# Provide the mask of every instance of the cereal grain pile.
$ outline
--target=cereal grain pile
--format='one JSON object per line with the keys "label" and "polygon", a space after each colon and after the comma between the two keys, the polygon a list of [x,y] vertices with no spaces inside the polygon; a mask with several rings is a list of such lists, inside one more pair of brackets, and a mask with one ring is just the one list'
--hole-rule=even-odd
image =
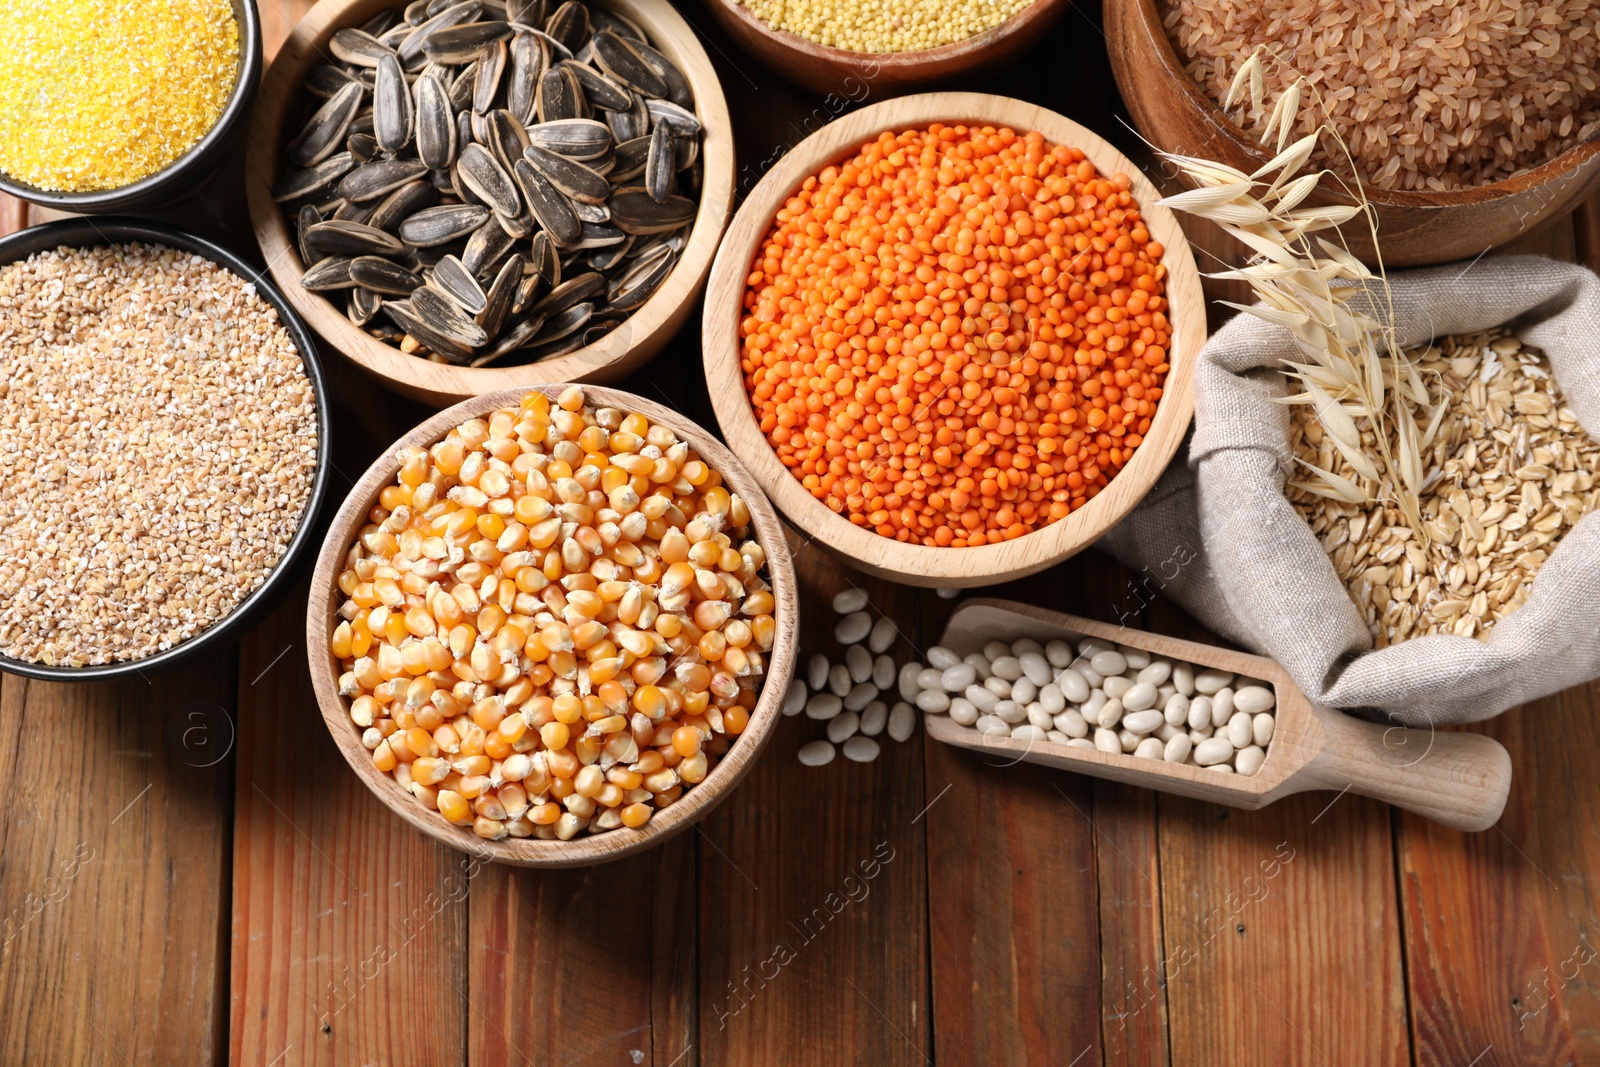
{"label": "cereal grain pile", "polygon": [[170,648],[221,619],[256,588],[282,557],[311,493],[318,448],[315,398],[296,347],[271,307],[239,276],[196,255],[158,247],[127,245],[84,250],[61,248],[0,269],[0,653],[26,661],[66,666],[136,660]]}

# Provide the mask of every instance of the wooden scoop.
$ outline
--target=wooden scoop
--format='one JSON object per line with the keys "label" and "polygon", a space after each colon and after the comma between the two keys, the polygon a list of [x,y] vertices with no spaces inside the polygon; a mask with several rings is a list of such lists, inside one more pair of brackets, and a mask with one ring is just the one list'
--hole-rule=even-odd
{"label": "wooden scoop", "polygon": [[1314,790],[1347,790],[1388,802],[1455,829],[1478,831],[1494,825],[1504,809],[1512,775],[1509,755],[1498,742],[1481,734],[1375,724],[1311,703],[1277,664],[1266,658],[1094,621],[1008,601],[976,598],[963,603],[950,619],[941,644],[963,657],[997,641],[1099,638],[1200,667],[1214,667],[1271,683],[1277,698],[1275,730],[1261,771],[1251,777],[1043,741],[1021,740],[960,726],[944,714],[923,717],[930,737],[952,745],[990,753],[1009,762],[1018,759],[1240,808],[1256,809],[1292,793]]}

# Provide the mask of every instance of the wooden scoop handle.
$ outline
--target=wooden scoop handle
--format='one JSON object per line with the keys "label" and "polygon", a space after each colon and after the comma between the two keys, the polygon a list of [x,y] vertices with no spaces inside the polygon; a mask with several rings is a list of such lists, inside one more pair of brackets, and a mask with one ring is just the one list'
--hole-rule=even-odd
{"label": "wooden scoop handle", "polygon": [[1481,831],[1495,824],[1505,808],[1512,775],[1510,756],[1495,739],[1476,733],[1382,725],[1319,709],[1317,714],[1325,735],[1325,747],[1289,784],[1292,789],[1344,789],[1399,806],[1446,826],[1467,831]]}

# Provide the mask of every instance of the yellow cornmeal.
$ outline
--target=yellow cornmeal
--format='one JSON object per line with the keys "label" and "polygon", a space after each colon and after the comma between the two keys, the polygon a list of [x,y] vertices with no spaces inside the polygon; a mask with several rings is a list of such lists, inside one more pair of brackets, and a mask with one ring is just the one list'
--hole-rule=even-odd
{"label": "yellow cornmeal", "polygon": [[994,28],[1028,5],[1032,0],[740,0],[752,13],[774,27],[792,32],[822,45],[854,51],[880,53],[916,51],[958,42]]}
{"label": "yellow cornmeal", "polygon": [[149,176],[176,161],[213,127],[230,97],[237,78],[240,30],[228,0],[0,0],[0,169],[13,178],[53,192],[87,192],[122,187]]}

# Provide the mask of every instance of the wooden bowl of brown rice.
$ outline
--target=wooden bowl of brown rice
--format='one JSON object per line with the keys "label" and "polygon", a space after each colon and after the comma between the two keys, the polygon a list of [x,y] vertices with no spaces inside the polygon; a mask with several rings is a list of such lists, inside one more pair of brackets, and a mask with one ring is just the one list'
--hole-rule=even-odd
{"label": "wooden bowl of brown rice", "polygon": [[0,476],[0,670],[51,681],[98,681],[149,674],[235,642],[282,598],[318,533],[315,517],[325,496],[331,461],[330,406],[313,339],[284,298],[259,272],[224,248],[167,226],[127,217],[74,218],[29,228],[0,241]]}
{"label": "wooden bowl of brown rice", "polygon": [[[1296,137],[1330,116],[1362,174],[1362,189],[1376,215],[1377,249],[1367,228],[1348,223],[1342,231],[1351,251],[1368,263],[1412,267],[1470,259],[1562,218],[1600,186],[1600,87],[1587,69],[1600,61],[1594,29],[1568,44],[1571,27],[1497,17],[1502,0],[1440,8],[1438,31],[1414,15],[1402,26],[1404,5],[1359,5],[1356,0],[1302,0],[1270,9],[1238,0],[1109,0],[1104,24],[1115,78],[1139,132],[1159,150],[1211,160],[1251,173],[1273,154],[1242,128],[1219,105],[1233,76],[1259,45],[1266,59],[1264,108],[1244,116],[1253,131],[1262,128],[1276,91],[1300,75],[1314,80],[1327,112],[1305,96]],[[1455,38],[1470,32],[1480,37],[1478,51],[1468,53]],[[1307,204],[1353,201],[1318,191]],[[1600,20],[1600,11],[1591,8],[1584,22]]]}

